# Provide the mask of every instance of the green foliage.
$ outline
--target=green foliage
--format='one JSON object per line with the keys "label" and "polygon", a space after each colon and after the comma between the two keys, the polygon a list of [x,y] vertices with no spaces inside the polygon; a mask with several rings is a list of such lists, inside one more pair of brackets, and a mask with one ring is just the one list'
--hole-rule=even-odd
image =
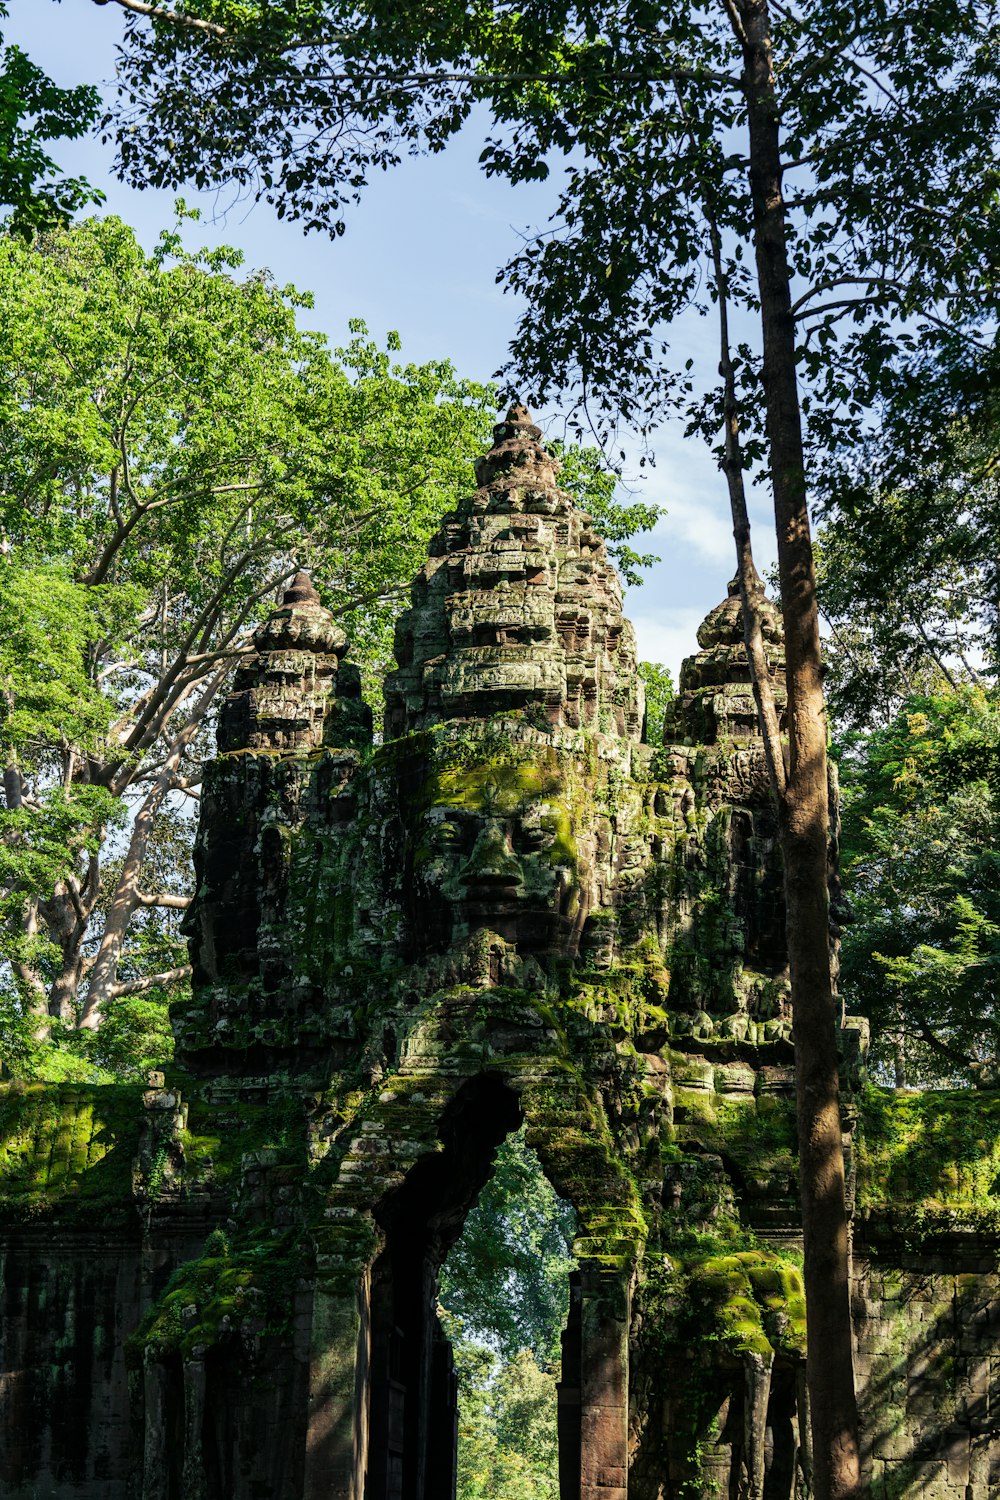
{"label": "green foliage", "polygon": [[660,559],[652,553],[638,553],[628,545],[629,539],[640,533],[650,531],[665,513],[661,506],[640,502],[621,503],[615,500],[617,477],[608,467],[600,450],[575,443],[564,443],[557,440],[549,444],[550,449],[560,460],[562,465],[559,482],[573,497],[579,507],[592,516],[597,530],[608,545],[609,553],[615,561],[626,585],[637,586],[642,583],[642,570],[650,567]]}
{"label": "green foliage", "polygon": [[79,1067],[77,1075],[98,1082],[127,1081],[144,1082],[150,1070],[163,1068],[173,1057],[173,1038],[169,1018],[169,1004],[178,997],[169,991],[153,989],[143,995],[122,995],[110,1006],[100,1027],[95,1030],[83,1030],[57,1023],[53,1027],[48,1046],[36,1050],[31,1059],[32,1076],[44,1076],[44,1071],[77,1060]]}
{"label": "green foliage", "polygon": [[894,1062],[911,1082],[962,1078],[989,1079],[1000,1039],[1000,705],[997,691],[970,686],[911,699],[886,727],[858,740],[841,764],[845,798],[842,841],[846,889],[856,917],[844,934],[841,981],[850,1007],[872,1018],[874,1063],[885,1070]]}
{"label": "green foliage", "polygon": [[660,663],[641,661],[637,667],[645,688],[646,702],[646,727],[645,738],[647,743],[658,746],[663,743],[666,706],[675,698],[675,688],[670,670]]}
{"label": "green foliage", "polygon": [[523,1128],[504,1142],[497,1154],[494,1174],[485,1186],[443,1268],[439,1298],[445,1308],[460,1321],[469,1338],[487,1341],[508,1363],[525,1349],[542,1368],[558,1367],[560,1334],[568,1309],[568,1276],[573,1264],[570,1252],[576,1227],[573,1209],[558,1197],[543,1174],[536,1154],[527,1146]]}
{"label": "green foliage", "polygon": [[751,1249],[713,1256],[685,1267],[690,1314],[704,1316],[709,1334],[735,1353],[750,1352],[768,1356],[772,1350],[793,1358],[804,1354],[806,1337],[804,1288],[800,1268],[789,1259],[769,1250]]}
{"label": "green foliage", "polygon": [[569,1307],[568,1275],[574,1263],[569,1253],[576,1227],[572,1208],[558,1197],[544,1176],[537,1155],[526,1144],[524,1127],[500,1145],[493,1175],[484,1188],[444,1266],[439,1291],[447,1329],[454,1346],[459,1385],[458,1494],[464,1500],[557,1500],[556,1381],[560,1355],[560,1335]]}
{"label": "green foliage", "polygon": [[858,1196],[860,1210],[903,1219],[913,1229],[955,1228],[962,1225],[993,1233],[1000,1222],[1000,1101],[994,1093],[934,1090],[902,1093],[871,1087],[861,1100],[857,1136]]}
{"label": "green foliage", "polygon": [[75,579],[64,561],[41,558],[35,565],[23,565],[14,554],[0,560],[0,610],[5,624],[0,647],[0,755],[6,765],[16,760],[24,770],[35,770],[54,757],[63,738],[87,755],[97,751],[111,723],[113,705],[96,684],[87,663],[96,646],[109,636],[113,642],[120,635],[124,615],[136,602],[130,591],[107,586],[88,589]]}
{"label": "green foliage", "polygon": [[142,1109],[141,1090],[126,1086],[87,1087],[58,1078],[33,1085],[9,1084],[0,1086],[0,1216],[31,1220],[39,1216],[74,1217],[101,1214],[106,1222],[133,1221],[132,1173],[137,1150]]}
{"label": "green foliage", "polygon": [[460,1388],[458,1448],[458,1500],[558,1500],[558,1452],[556,1422],[556,1375],[540,1368],[527,1348],[502,1363],[486,1348],[458,1337],[453,1341]]}
{"label": "green foliage", "polygon": [[[485,172],[520,183],[559,173],[560,190],[552,218],[500,274],[526,297],[514,358],[519,388],[543,396],[574,392],[581,426],[649,423],[673,408],[717,445],[721,423],[719,387],[696,388],[692,363],[673,362],[662,331],[682,311],[708,312],[720,291],[709,254],[708,217],[720,228],[729,300],[756,314],[750,186],[743,164],[747,107],[740,36],[726,8],[679,4],[666,13],[633,3],[600,5],[581,17],[572,5],[444,4],[421,8],[374,0],[361,27],[342,0],[229,3],[194,0],[184,10],[225,28],[224,38],[166,25],[133,27],[125,46],[115,118],[122,171],[134,183],[236,182],[310,228],[343,233],[345,210],[375,174],[416,149],[439,150],[462,126],[492,114],[481,158]],[[909,377],[916,352],[972,345],[970,331],[995,321],[997,307],[995,126],[1000,85],[994,8],[983,2],[938,8],[925,26],[901,0],[777,11],[772,35],[785,153],[798,174],[788,195],[789,255],[798,281],[799,364],[816,445],[855,444],[862,415],[895,377]],[[735,350],[747,459],[759,459],[764,447],[757,350]],[[338,76],[336,119],[330,116],[329,74]]]}
{"label": "green foliage", "polygon": [[[260,617],[259,591],[271,595],[285,558],[318,567],[331,604],[346,612],[370,596],[371,631],[383,628],[393,608],[385,600],[420,557],[430,529],[466,480],[469,461],[485,436],[490,392],[457,379],[447,362],[403,366],[372,343],[357,323],[352,343],[334,358],[321,336],[300,331],[295,320],[310,299],[258,272],[236,278],[242,256],[228,249],[188,253],[178,232],[165,233],[149,257],[122,221],[108,217],[43,239],[35,249],[10,242],[0,248],[0,358],[5,379],[0,418],[4,433],[5,529],[17,549],[59,555],[92,587],[113,578],[118,587],[130,584],[153,647],[170,652],[217,602],[219,584],[227,584],[224,612],[230,625]],[[172,588],[165,611],[152,614],[165,577]],[[131,675],[141,677],[149,655],[140,651]]]}
{"label": "green foliage", "polygon": [[906,698],[974,678],[984,662],[993,678],[1000,667],[1000,626],[997,559],[1000,554],[1000,482],[996,462],[996,432],[975,431],[949,409],[948,394],[935,377],[932,390],[946,410],[922,413],[920,428],[912,432],[906,402],[884,409],[881,432],[847,462],[824,469],[825,522],[819,531],[818,582],[821,606],[831,627],[826,652],[830,670],[827,688],[839,732],[887,723]]}
{"label": "green foliage", "polygon": [[224,1233],[212,1231],[202,1256],[179,1267],[137,1331],[130,1337],[126,1351],[130,1363],[140,1364],[144,1346],[151,1346],[161,1353],[176,1350],[185,1355],[195,1348],[237,1337],[242,1327],[251,1326],[260,1337],[286,1335],[291,1325],[292,1305],[288,1294],[307,1261],[304,1247],[291,1232],[276,1236],[271,1230],[248,1234],[238,1245],[231,1247]]}
{"label": "green foliage", "polygon": [[[0,205],[10,210],[5,225],[15,233],[27,238],[38,229],[65,222],[84,205],[101,201],[104,195],[89,185],[83,178],[64,178],[46,148],[49,142],[62,138],[78,138],[86,134],[97,120],[99,92],[92,84],[66,89],[58,87],[16,45],[8,44],[0,52]],[[9,17],[9,4],[1,3],[0,23]]]}

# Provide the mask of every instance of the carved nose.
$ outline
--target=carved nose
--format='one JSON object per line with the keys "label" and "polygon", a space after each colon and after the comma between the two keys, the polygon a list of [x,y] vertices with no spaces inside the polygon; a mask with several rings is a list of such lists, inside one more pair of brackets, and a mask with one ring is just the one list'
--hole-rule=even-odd
{"label": "carved nose", "polygon": [[508,848],[506,839],[499,825],[492,820],[479,836],[471,854],[460,871],[460,878],[468,885],[508,887],[520,884],[523,873],[519,862]]}

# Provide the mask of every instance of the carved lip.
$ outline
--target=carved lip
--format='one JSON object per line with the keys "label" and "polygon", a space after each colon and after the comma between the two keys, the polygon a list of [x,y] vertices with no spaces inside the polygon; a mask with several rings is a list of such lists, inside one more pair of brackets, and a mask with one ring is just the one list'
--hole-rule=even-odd
{"label": "carved lip", "polygon": [[467,901],[489,903],[499,896],[519,903],[527,898],[519,894],[521,890],[521,882],[517,876],[507,873],[494,873],[479,873],[464,882]]}

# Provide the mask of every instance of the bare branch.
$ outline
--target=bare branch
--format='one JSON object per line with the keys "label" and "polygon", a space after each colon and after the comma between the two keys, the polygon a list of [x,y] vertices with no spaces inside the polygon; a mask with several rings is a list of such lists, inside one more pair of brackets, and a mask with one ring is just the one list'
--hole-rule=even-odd
{"label": "bare branch", "polygon": [[158,5],[148,3],[144,0],[93,0],[93,3],[100,5],[115,3],[128,12],[153,20],[161,20],[182,29],[194,30],[221,40],[228,36],[227,29],[216,23],[167,10]]}
{"label": "bare branch", "polygon": [[128,995],[133,995],[145,993],[154,988],[167,988],[191,977],[193,971],[191,965],[183,965],[138,979],[116,983],[108,990],[109,998],[113,999]]}

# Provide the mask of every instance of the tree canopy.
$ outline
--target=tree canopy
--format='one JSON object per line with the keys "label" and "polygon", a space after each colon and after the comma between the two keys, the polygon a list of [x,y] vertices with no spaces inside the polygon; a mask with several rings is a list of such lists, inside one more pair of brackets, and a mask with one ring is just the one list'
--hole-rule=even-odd
{"label": "tree canopy", "polygon": [[574,1210],[558,1197],[545,1178],[535,1153],[527,1146],[523,1130],[506,1139],[498,1154],[495,1170],[466,1221],[462,1235],[449,1254],[441,1280],[440,1299],[449,1313],[460,1320],[465,1336],[481,1342],[485,1340],[508,1362],[527,1349],[541,1367],[559,1367],[559,1338],[568,1308],[568,1275],[572,1267],[571,1248],[576,1229]]}
{"label": "tree canopy", "polygon": [[955,418],[947,409],[947,372],[942,372],[940,389],[945,410],[922,427],[923,456],[902,456],[898,439],[904,413],[893,403],[880,432],[827,474],[824,497],[826,518],[819,532],[819,586],[821,605],[829,626],[830,699],[839,734],[890,721],[908,697],[970,682],[995,680],[1000,666],[1000,574],[1000,495],[996,435],[980,421]]}
{"label": "tree canopy", "polygon": [[845,798],[842,845],[845,875],[854,915],[843,941],[842,984],[848,1006],[871,1017],[873,1066],[898,1082],[992,1081],[1000,1042],[1000,698],[996,689],[965,684],[907,700],[891,722],[860,738],[842,761]]}
{"label": "tree canopy", "polygon": [[[706,217],[721,231],[728,296],[752,312],[758,297],[746,250],[753,224],[746,156],[738,131],[746,116],[739,31],[725,7],[679,4],[665,11],[640,0],[605,0],[590,8],[387,4],[377,0],[359,9],[330,0],[284,0],[277,4],[194,0],[150,23],[133,13],[128,27],[117,103],[106,124],[116,134],[121,171],[134,183],[234,183],[310,229],[343,232],[346,209],[372,177],[410,150],[437,150],[486,104],[494,122],[481,156],[485,172],[520,181],[556,174],[561,192],[551,221],[512,258],[503,274],[530,299],[515,341],[514,372],[543,394],[575,395],[592,415],[641,424],[694,394],[666,348],[668,323],[691,304],[706,311],[720,291],[711,268]],[[935,344],[966,360],[996,305],[996,129],[1000,100],[995,8],[975,0],[950,0],[927,13],[880,2],[794,9],[776,5],[773,28],[783,139],[801,373],[808,383],[810,432],[814,442],[855,441],[874,397]],[[747,341],[738,363],[752,457],[760,364]]]}

